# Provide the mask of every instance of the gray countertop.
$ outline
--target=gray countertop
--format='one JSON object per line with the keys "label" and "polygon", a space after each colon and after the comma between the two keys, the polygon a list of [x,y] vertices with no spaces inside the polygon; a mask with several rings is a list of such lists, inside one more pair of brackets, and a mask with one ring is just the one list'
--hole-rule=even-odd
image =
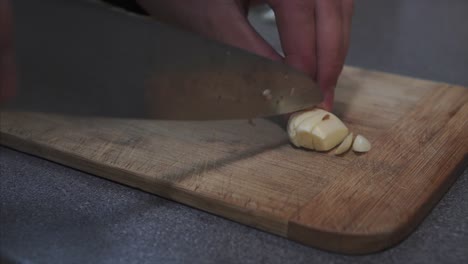
{"label": "gray countertop", "polygon": [[[0,260],[22,263],[243,263],[458,263],[468,262],[468,173],[466,169],[446,195],[413,234],[400,244],[384,252],[363,256],[349,256],[331,253],[308,247],[144,192],[0,146]],[[439,1],[435,0],[417,1],[360,0],[356,3],[350,52],[347,63],[351,65],[468,86],[468,0]],[[273,25],[264,22],[254,15],[251,20],[272,44],[279,48],[279,41]]]}

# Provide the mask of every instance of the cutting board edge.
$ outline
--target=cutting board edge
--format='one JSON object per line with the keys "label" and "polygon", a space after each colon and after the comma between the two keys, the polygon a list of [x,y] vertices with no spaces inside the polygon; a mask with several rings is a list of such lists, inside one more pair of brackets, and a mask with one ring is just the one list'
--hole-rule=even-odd
{"label": "cutting board edge", "polygon": [[[95,163],[88,159],[59,150],[50,148],[41,144],[34,142],[29,142],[22,138],[0,131],[0,145],[19,151],[81,171],[115,182],[153,194],[209,213],[232,221],[237,222],[268,232],[284,237],[287,237],[287,218],[281,218],[267,212],[262,211],[258,212],[241,207],[232,205],[221,200],[214,200],[213,198],[204,196],[186,189],[178,188],[165,182],[154,182],[140,180],[134,181],[127,181],[121,175],[130,173],[118,168],[106,167],[105,170],[100,170]],[[75,164],[67,161],[72,157]]]}
{"label": "cutting board edge", "polygon": [[409,221],[401,221],[395,224],[389,229],[379,232],[346,233],[342,231],[320,229],[312,226],[307,226],[302,223],[295,221],[293,216],[288,222],[288,227],[287,238],[306,245],[311,246],[332,252],[353,255],[358,255],[369,254],[379,252],[395,246],[404,241],[404,239],[417,229],[421,223],[434,208],[452,186],[458,178],[468,166],[468,153],[465,154],[458,163],[451,169],[451,173],[439,187],[433,191],[427,201],[414,211],[412,216],[408,217]]}

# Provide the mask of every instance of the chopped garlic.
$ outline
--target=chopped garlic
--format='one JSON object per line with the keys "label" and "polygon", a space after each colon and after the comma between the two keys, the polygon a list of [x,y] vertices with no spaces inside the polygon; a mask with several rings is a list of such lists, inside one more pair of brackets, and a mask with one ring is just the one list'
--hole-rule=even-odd
{"label": "chopped garlic", "polygon": [[357,135],[355,139],[352,148],[353,146],[353,151],[358,152],[368,152],[371,148],[371,144],[366,138],[361,135]]}
{"label": "chopped garlic", "polygon": [[292,116],[288,124],[288,132],[291,142],[296,146],[311,149],[315,149],[319,151],[328,151],[343,141],[343,140],[348,134],[348,129],[336,116],[326,111],[319,109],[314,109],[314,110],[298,113]]}
{"label": "chopped garlic", "polygon": [[336,149],[335,151],[335,155],[339,155],[344,153],[348,151],[351,147],[353,142],[353,133],[350,133],[344,140]]}

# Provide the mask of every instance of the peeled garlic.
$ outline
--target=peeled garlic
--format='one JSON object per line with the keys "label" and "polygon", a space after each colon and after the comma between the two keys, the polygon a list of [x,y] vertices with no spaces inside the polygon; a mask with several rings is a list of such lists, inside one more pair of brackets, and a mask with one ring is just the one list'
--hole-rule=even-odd
{"label": "peeled garlic", "polygon": [[329,119],[323,119],[312,131],[313,143],[316,150],[321,151],[327,151],[333,148],[342,142],[349,132],[347,127],[335,116],[329,113]]}
{"label": "peeled garlic", "polygon": [[366,138],[361,135],[357,135],[355,139],[352,147],[354,152],[366,152],[370,150],[371,148],[371,144]]}
{"label": "peeled garlic", "polygon": [[320,151],[328,151],[343,141],[343,140],[348,134],[348,129],[336,116],[326,111],[319,109],[315,109],[315,110],[299,113],[292,116],[288,124],[288,132],[291,142],[298,147],[303,147]]}
{"label": "peeled garlic", "polygon": [[298,147],[304,147],[310,149],[314,149],[312,138],[310,134],[312,130],[323,118],[329,112],[319,109],[315,109],[311,111],[297,113],[292,116],[289,120],[288,127],[288,134],[292,143]]}
{"label": "peeled garlic", "polygon": [[353,142],[353,133],[350,133],[344,140],[336,149],[335,151],[335,155],[339,155],[344,153],[348,151],[351,147]]}

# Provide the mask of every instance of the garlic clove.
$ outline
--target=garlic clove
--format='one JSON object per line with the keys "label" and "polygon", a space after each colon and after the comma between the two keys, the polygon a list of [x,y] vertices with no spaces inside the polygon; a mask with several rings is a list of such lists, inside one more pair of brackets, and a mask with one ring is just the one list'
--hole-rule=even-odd
{"label": "garlic clove", "polygon": [[351,134],[348,134],[341,144],[337,147],[335,151],[335,155],[339,155],[344,153],[348,151],[351,147],[353,142],[353,133],[349,133]]}
{"label": "garlic clove", "polygon": [[354,152],[368,152],[371,148],[371,144],[366,138],[361,135],[357,135],[355,139],[352,147]]}
{"label": "garlic clove", "polygon": [[289,121],[288,126],[288,133],[290,140],[295,146],[300,147],[304,147],[310,149],[314,149],[313,141],[310,135],[313,128],[319,123],[320,123],[324,116],[329,113],[325,111],[320,109],[315,109],[311,111],[297,113],[292,116]]}
{"label": "garlic clove", "polygon": [[313,143],[316,150],[321,151],[328,151],[342,142],[349,132],[347,127],[343,123],[343,122],[334,115],[330,113],[326,116],[327,118],[322,120],[312,131]]}
{"label": "garlic clove", "polygon": [[303,147],[308,149],[313,150],[315,149],[313,144],[313,140],[310,134],[310,132],[305,131],[301,131],[296,133],[296,143],[298,144],[294,144],[298,147]]}
{"label": "garlic clove", "polygon": [[317,115],[324,115],[329,113],[321,109],[314,109],[310,111],[308,111],[295,113],[291,116],[289,120],[288,127],[295,128],[296,128],[305,120],[311,117],[313,117]]}

